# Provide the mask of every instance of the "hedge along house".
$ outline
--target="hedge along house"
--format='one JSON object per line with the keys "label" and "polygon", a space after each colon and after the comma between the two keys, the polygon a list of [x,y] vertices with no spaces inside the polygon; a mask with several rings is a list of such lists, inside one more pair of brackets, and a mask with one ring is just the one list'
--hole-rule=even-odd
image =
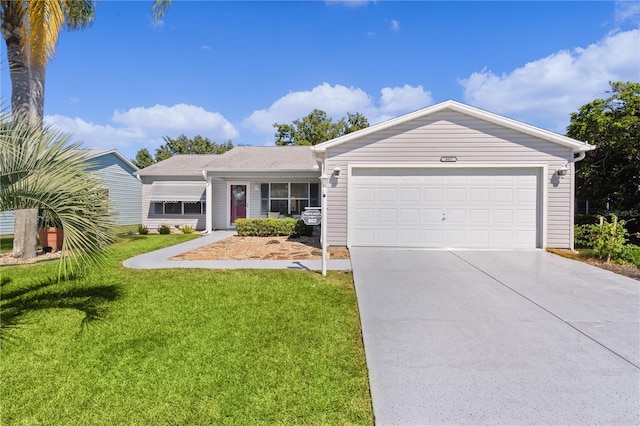
{"label": "hedge along house", "polygon": [[[104,190],[104,195],[110,200],[110,211],[114,216],[115,225],[134,225],[140,223],[141,215],[141,198],[142,186],[134,174],[139,169],[119,152],[115,150],[107,150],[87,149],[86,156],[92,165],[88,169],[101,181],[101,185]],[[14,233],[14,211],[0,212],[0,235],[8,235]]]}
{"label": "hedge along house", "polygon": [[143,206],[143,224],[151,228],[156,228],[161,225],[179,226],[188,225],[200,230],[233,229],[237,218],[257,217],[280,216],[299,216],[307,206],[319,206],[319,166],[309,147],[274,147],[237,147],[221,155],[182,155],[173,157],[141,170],[137,173],[143,184],[142,198]]}
{"label": "hedge along house", "polygon": [[573,248],[574,166],[594,146],[510,119],[453,101],[447,101],[315,146],[312,150],[320,160],[325,175],[331,175],[327,191],[327,245],[445,248]]}

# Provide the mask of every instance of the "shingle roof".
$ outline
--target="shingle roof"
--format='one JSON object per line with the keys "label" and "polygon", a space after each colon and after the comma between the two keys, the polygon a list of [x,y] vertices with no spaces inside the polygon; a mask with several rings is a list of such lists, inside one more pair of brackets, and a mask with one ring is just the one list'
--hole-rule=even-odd
{"label": "shingle roof", "polygon": [[303,171],[318,170],[318,165],[309,146],[243,146],[234,148],[222,155],[215,156],[210,163],[205,166],[205,169],[209,171],[235,171],[250,170],[255,171],[298,170]]}
{"label": "shingle roof", "polygon": [[140,176],[202,176],[203,167],[213,159],[214,155],[177,155],[179,156],[174,156],[140,170],[136,174]]}
{"label": "shingle roof", "polygon": [[202,176],[202,170],[213,171],[312,171],[319,170],[318,165],[309,146],[241,146],[219,155],[182,155],[174,156],[139,171],[135,174],[142,176]]}

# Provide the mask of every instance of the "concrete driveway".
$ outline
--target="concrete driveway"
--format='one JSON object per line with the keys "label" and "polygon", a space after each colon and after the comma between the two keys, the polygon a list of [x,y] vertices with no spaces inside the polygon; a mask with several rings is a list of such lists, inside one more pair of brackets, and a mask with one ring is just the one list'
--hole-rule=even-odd
{"label": "concrete driveway", "polygon": [[351,257],[362,324],[365,349],[370,378],[375,419],[377,425],[442,424],[606,424],[627,425],[640,424],[640,282],[578,262],[569,260],[541,251],[446,251],[351,248]]}

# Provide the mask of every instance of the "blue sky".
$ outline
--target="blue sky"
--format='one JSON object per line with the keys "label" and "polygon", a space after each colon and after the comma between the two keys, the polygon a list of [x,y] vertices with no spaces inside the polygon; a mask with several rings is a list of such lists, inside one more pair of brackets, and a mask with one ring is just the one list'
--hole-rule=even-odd
{"label": "blue sky", "polygon": [[[450,98],[563,134],[573,110],[597,97],[607,97],[608,81],[640,81],[640,2],[406,2],[394,1],[255,2],[175,1],[162,22],[153,24],[149,1],[98,1],[94,26],[83,31],[62,33],[55,58],[48,65],[44,120],[72,133],[88,147],[118,150],[130,159],[143,146],[154,152],[165,136],[202,135],[220,143],[230,139],[237,144],[268,145],[274,142],[273,122],[288,123],[318,107],[337,119],[349,112],[360,112],[376,123]],[[2,44],[1,98],[7,102],[11,93],[4,48]]]}

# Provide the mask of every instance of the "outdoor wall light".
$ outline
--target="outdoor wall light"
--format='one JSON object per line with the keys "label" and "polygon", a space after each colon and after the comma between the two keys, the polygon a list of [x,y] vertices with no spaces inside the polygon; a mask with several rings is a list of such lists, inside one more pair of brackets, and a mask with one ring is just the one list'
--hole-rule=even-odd
{"label": "outdoor wall light", "polygon": [[333,171],[333,175],[337,177],[340,176],[341,170],[339,166],[336,166]]}
{"label": "outdoor wall light", "polygon": [[556,170],[557,175],[559,176],[563,176],[567,175],[568,171],[569,171],[569,167],[568,166],[564,166]]}

